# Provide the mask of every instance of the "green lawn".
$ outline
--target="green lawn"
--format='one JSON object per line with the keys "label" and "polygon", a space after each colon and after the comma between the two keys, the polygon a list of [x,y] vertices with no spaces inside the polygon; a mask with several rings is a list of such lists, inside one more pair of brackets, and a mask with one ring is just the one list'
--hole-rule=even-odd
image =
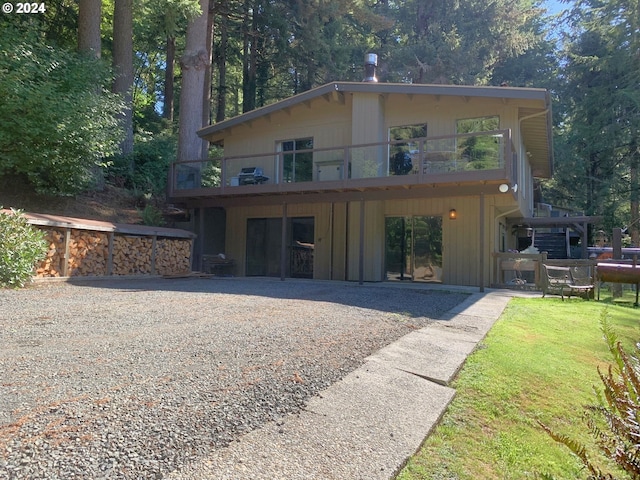
{"label": "green lawn", "polygon": [[604,314],[628,352],[633,354],[635,342],[640,340],[640,309],[632,307],[632,297],[628,297],[614,303],[609,297],[598,303],[574,298],[563,302],[558,298],[513,299],[485,339],[470,357],[453,385],[457,394],[440,424],[397,478],[401,480],[426,479],[517,479],[536,478],[536,474],[549,474],[559,480],[586,478],[582,465],[565,447],[554,442],[538,425],[538,421],[587,444],[593,444],[582,419],[583,405],[596,403],[594,387],[600,389],[601,384],[596,367],[608,365],[612,362],[600,328],[600,319]]}

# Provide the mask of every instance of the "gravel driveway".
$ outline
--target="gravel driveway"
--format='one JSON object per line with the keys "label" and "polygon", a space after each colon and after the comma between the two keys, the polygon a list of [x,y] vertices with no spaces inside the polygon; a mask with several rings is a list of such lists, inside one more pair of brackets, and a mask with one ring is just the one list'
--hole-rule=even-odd
{"label": "gravel driveway", "polygon": [[290,280],[219,278],[189,278],[97,281],[75,284],[45,283],[22,290],[0,290],[0,479],[161,478],[269,421],[278,421],[301,410],[306,400],[360,366],[368,355],[415,329],[424,326],[465,299],[467,294],[431,290],[405,285],[401,287]]}

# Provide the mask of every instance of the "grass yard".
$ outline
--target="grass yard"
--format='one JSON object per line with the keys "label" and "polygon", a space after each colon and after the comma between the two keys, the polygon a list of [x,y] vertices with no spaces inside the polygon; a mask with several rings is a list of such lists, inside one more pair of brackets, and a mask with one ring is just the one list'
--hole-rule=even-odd
{"label": "grass yard", "polygon": [[556,431],[589,445],[594,444],[583,422],[583,405],[596,403],[594,388],[602,389],[596,367],[607,367],[612,361],[600,328],[600,319],[605,314],[628,353],[635,353],[634,346],[640,339],[640,309],[632,307],[633,298],[629,296],[615,303],[604,295],[601,302],[587,301],[575,298],[562,302],[560,298],[517,298],[512,300],[505,311],[476,351],[469,358],[454,384],[458,393],[439,425],[396,479],[401,480],[428,479],[456,480],[471,479],[519,479],[536,478],[538,474],[550,474],[557,480],[587,478],[582,465],[565,447],[554,442],[538,425],[538,420]]}

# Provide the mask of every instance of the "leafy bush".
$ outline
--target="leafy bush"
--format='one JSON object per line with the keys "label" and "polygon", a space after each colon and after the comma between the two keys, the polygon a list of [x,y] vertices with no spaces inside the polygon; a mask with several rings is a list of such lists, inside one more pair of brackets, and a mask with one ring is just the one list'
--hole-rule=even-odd
{"label": "leafy bush", "polygon": [[35,264],[44,258],[47,248],[43,232],[29,225],[20,211],[12,210],[12,213],[0,213],[0,287],[21,287],[33,277]]}
{"label": "leafy bush", "polygon": [[176,137],[168,132],[164,132],[155,136],[144,132],[136,134],[133,154],[128,156],[118,155],[112,158],[106,171],[107,180],[115,186],[122,187],[145,194],[150,194],[156,197],[162,197],[166,190],[167,180],[170,163],[175,159],[177,144]]}
{"label": "leafy bush", "polygon": [[0,126],[0,176],[4,173],[24,174],[39,193],[72,194],[79,192],[90,184],[95,168],[103,166],[102,159],[117,152],[122,132],[117,119],[123,106],[120,97],[107,91],[111,79],[106,62],[75,54],[47,44],[46,40],[34,30],[23,31],[8,27],[0,30],[0,118],[5,119]]}
{"label": "leafy bush", "polygon": [[[605,312],[601,321],[601,328],[609,350],[615,361],[604,374],[598,367],[598,372],[605,389],[598,396],[598,405],[585,406],[585,424],[594,438],[600,452],[618,466],[621,472],[627,473],[625,478],[640,479],[640,365],[638,357],[640,347],[637,343],[635,355],[628,355],[619,342],[615,333],[607,321]],[[588,480],[612,480],[616,478],[610,473],[604,473],[593,463],[585,446],[565,435],[555,432],[547,426],[540,424],[553,439],[569,448],[582,462],[589,473]]]}

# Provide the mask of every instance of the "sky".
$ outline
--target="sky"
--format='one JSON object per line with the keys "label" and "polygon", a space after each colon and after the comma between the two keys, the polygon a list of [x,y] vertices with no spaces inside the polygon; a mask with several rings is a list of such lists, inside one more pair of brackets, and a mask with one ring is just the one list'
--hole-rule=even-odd
{"label": "sky", "polygon": [[557,0],[543,0],[542,4],[548,9],[548,13],[553,14],[554,14],[558,13],[564,9],[568,8],[568,5],[564,4]]}

